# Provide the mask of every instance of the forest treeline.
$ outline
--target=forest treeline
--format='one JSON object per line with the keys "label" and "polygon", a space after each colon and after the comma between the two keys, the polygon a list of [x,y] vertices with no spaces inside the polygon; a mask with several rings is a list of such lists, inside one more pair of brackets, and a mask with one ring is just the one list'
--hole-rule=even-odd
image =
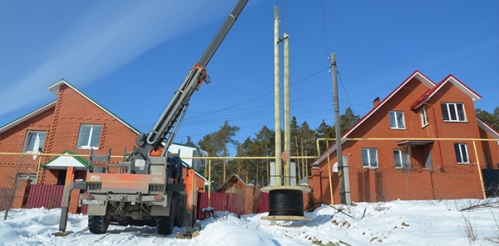
{"label": "forest treeline", "polygon": [[[234,140],[240,128],[237,126],[230,125],[228,121],[225,121],[218,131],[206,135],[196,144],[192,142],[190,137],[187,137],[186,145],[197,146],[208,152],[210,156],[217,156],[219,157],[228,156],[229,149],[237,148],[237,157],[265,156],[275,157],[275,131],[264,126],[252,137],[248,137],[241,142]],[[268,186],[269,182],[270,166],[270,162],[274,162],[274,158],[267,159],[238,159],[212,160],[211,176],[215,187],[219,186],[235,173],[246,183],[255,185],[255,188]],[[313,128],[305,121],[299,123],[295,117],[292,117],[290,124],[291,136],[291,156],[316,156],[319,154],[317,148],[316,139],[321,138],[334,138],[336,137],[334,124],[330,126],[324,119],[317,128]],[[491,113],[480,109],[476,109],[476,115],[495,129],[499,130],[499,106]],[[355,115],[349,106],[340,117],[340,129],[341,135],[360,119],[359,115]],[[310,174],[310,165],[313,159],[307,159],[303,158],[290,160],[296,164],[296,173],[298,182]],[[322,152],[327,148],[327,141],[320,141],[319,151]],[[208,168],[205,166],[204,173],[205,177],[208,177]],[[284,133],[282,132],[282,139],[284,139]],[[332,144],[333,140],[328,144]]]}

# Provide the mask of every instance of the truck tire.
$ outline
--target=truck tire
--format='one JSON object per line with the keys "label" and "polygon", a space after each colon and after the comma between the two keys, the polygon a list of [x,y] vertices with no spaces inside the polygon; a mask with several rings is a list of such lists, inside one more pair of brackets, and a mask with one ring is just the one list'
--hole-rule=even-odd
{"label": "truck tire", "polygon": [[101,234],[106,233],[107,230],[110,222],[111,221],[104,216],[88,216],[88,226],[91,233],[97,234]]}
{"label": "truck tire", "polygon": [[157,216],[156,225],[158,234],[165,235],[169,235],[172,233],[174,224],[174,217],[172,216]]}
{"label": "truck tire", "polygon": [[186,207],[184,197],[181,195],[177,193],[176,195],[175,193],[175,198],[178,205],[178,209],[176,213],[175,212],[174,222],[174,226],[181,227],[183,227]]}

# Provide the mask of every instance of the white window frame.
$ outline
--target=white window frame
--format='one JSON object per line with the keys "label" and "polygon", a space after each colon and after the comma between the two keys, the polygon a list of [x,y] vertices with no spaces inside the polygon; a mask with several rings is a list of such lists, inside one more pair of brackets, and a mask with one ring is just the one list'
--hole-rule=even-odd
{"label": "white window frame", "polygon": [[[379,166],[377,150],[376,148],[362,148],[361,151],[362,160],[362,164],[363,168],[378,168]],[[366,163],[364,162],[367,161],[367,165],[363,165]],[[365,161],[365,156],[368,158]],[[374,154],[374,159],[372,155],[372,154]],[[365,155],[364,154],[365,152],[367,154]]]}
{"label": "white window frame", "polygon": [[[392,129],[406,129],[405,124],[404,112],[402,111],[389,111],[389,115],[390,127]],[[402,122],[402,126],[398,125],[400,124],[398,120],[398,115],[402,116],[401,117]],[[394,126],[392,126],[392,114],[393,116],[394,122]]]}
{"label": "white window frame", "polygon": [[[393,150],[394,158],[394,164],[396,169],[409,169],[410,167],[410,157],[408,153],[403,151],[399,149],[395,149]],[[399,161],[400,165],[401,166],[397,166],[397,160]]]}
{"label": "white window frame", "polygon": [[27,179],[31,180],[31,184],[35,184],[36,182],[36,176],[38,175],[34,174],[20,173],[18,175],[18,179]]}
{"label": "white window frame", "polygon": [[421,119],[422,127],[424,127],[428,125],[429,125],[428,115],[427,113],[427,109],[426,107],[422,107],[420,110],[420,115]]}
{"label": "white window frame", "polygon": [[[77,143],[77,149],[94,149],[98,150],[102,132],[102,125],[92,124],[82,124],[79,131]],[[98,140],[95,146],[91,146],[93,141],[96,136],[94,135],[94,131],[96,131],[98,127],[100,127],[98,136]],[[87,132],[85,132],[85,129],[89,129],[88,134],[88,139],[85,141],[81,138],[86,136]]]}
{"label": "white window frame", "polygon": [[[466,117],[465,108],[463,103],[452,103],[449,102],[445,103],[441,103],[442,117],[443,121],[446,122],[466,122]],[[460,114],[460,112],[458,108],[458,106],[460,106],[462,110],[462,114]],[[455,119],[452,119],[454,115]]]}
{"label": "white window frame", "polygon": [[[35,131],[29,130],[31,131],[28,131],[26,136],[25,141],[23,148],[23,152],[32,153],[39,153],[41,148],[43,151],[44,144],[46,137],[46,131]],[[31,148],[33,149],[27,149],[30,148],[30,142],[32,139],[32,137],[35,137],[34,142],[32,147]]]}
{"label": "white window frame", "polygon": [[467,149],[467,145],[464,143],[454,143],[455,154],[456,156],[456,160],[458,164],[470,164],[470,162],[469,153]]}

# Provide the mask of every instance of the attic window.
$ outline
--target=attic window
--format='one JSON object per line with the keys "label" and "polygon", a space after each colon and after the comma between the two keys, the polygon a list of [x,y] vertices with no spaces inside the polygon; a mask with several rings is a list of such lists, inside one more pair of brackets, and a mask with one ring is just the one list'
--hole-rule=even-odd
{"label": "attic window", "polygon": [[79,149],[98,149],[102,127],[101,125],[81,125],[78,138],[77,147]]}
{"label": "attic window", "polygon": [[453,122],[464,122],[466,121],[465,117],[464,106],[462,103],[441,103],[441,107],[443,119],[444,121]]}
{"label": "attic window", "polygon": [[389,111],[390,127],[392,129],[405,129],[404,113],[401,111]]}
{"label": "attic window", "polygon": [[44,146],[44,142],[46,137],[46,132],[42,131],[28,131],[28,132],[23,150],[23,152],[42,152]]}

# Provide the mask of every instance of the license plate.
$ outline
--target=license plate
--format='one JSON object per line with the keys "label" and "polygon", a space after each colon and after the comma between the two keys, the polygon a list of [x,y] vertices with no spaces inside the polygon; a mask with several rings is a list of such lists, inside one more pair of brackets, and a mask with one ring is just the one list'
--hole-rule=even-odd
{"label": "license plate", "polygon": [[83,200],[83,204],[87,204],[98,205],[102,205],[103,203],[103,201],[97,200]]}

